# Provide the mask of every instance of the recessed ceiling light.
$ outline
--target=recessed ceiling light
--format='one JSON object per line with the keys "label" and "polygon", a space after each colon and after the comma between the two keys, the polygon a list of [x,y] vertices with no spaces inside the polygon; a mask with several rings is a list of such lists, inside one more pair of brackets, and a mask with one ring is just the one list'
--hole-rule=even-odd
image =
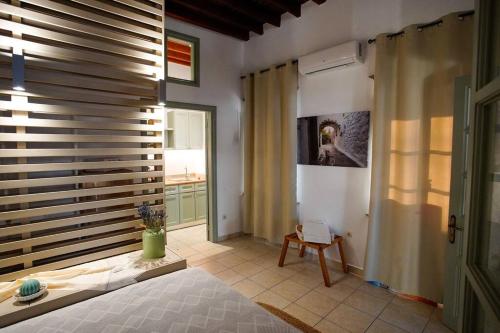
{"label": "recessed ceiling light", "polygon": [[25,91],[25,88],[21,86],[14,86],[13,89],[17,91]]}

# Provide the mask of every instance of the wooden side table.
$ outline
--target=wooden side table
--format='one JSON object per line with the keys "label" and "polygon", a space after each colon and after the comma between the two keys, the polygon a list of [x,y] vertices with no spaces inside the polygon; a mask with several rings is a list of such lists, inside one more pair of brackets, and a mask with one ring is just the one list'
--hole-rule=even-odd
{"label": "wooden side table", "polygon": [[345,259],[343,248],[343,236],[335,236],[333,241],[329,244],[324,244],[308,242],[299,239],[296,233],[292,233],[284,237],[284,240],[278,266],[283,267],[289,244],[291,242],[299,244],[300,248],[299,256],[303,257],[305,252],[306,246],[317,250],[320,264],[323,276],[325,287],[330,287],[331,286],[329,274],[326,264],[324,253],[325,249],[335,245],[339,246],[338,247],[342,265],[344,273],[348,273],[348,268]]}

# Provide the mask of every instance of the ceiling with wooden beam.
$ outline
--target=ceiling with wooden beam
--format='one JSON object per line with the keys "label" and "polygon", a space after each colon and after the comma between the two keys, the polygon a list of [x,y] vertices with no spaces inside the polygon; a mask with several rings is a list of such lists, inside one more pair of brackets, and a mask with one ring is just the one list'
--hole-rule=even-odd
{"label": "ceiling with wooden beam", "polygon": [[[281,23],[281,16],[286,13],[290,13],[296,17],[300,17],[302,4],[309,0],[165,0],[165,12],[167,16],[214,31],[246,41],[250,39],[250,32],[261,35],[265,32],[263,25],[266,23],[279,27]],[[311,0],[315,3],[319,5],[327,1],[325,0]]]}

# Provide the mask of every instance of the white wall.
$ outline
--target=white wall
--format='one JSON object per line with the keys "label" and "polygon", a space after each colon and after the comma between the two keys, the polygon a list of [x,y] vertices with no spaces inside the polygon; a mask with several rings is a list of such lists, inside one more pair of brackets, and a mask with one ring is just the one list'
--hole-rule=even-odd
{"label": "white wall", "polygon": [[202,175],[206,175],[205,154],[205,149],[173,149],[164,151],[165,169],[165,175],[180,175],[185,173],[185,169],[187,166],[187,172],[190,174],[194,173]]}
{"label": "white wall", "polygon": [[166,18],[166,25],[168,29],[194,36],[200,38],[200,87],[193,87],[171,83],[167,84],[167,100],[217,106],[217,172],[218,235],[222,236],[241,231],[240,215],[241,167],[240,161],[239,124],[239,114],[241,105],[240,92],[240,75],[243,64],[243,42],[238,40],[168,18]]}
{"label": "white wall", "polygon": [[[244,46],[245,72],[264,68],[318,50],[350,40],[356,39],[365,41],[380,33],[397,31],[407,25],[430,21],[453,11],[467,10],[473,8],[473,0],[329,0],[320,6],[311,3],[303,7],[302,17],[298,19],[284,15],[281,28],[271,27],[267,28],[263,36],[252,37]],[[321,219],[327,222],[335,232],[347,235],[346,248],[348,263],[358,267],[363,267],[367,237],[370,176],[370,164],[367,168],[356,168],[305,166],[298,166],[298,184],[299,218],[303,221],[308,220]],[[362,66],[300,78],[299,117],[342,112],[372,110],[373,81],[367,77],[372,69],[374,49],[370,47],[367,62]],[[328,256],[337,258],[335,253],[329,252]]]}

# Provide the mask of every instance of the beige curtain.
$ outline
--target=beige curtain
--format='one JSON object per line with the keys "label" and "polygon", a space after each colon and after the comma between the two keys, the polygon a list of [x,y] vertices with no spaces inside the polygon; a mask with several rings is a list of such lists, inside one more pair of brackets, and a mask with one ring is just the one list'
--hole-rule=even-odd
{"label": "beige curtain", "polygon": [[418,31],[417,26],[410,26],[404,30],[404,35],[390,38],[385,35],[378,36],[376,40],[375,89],[374,123],[370,221],[365,271],[365,279],[381,282],[400,292],[423,297],[435,301],[442,301],[443,293],[447,225],[450,187],[454,86],[455,78],[471,73],[472,59],[472,17],[459,19],[457,13],[443,17],[443,24]]}
{"label": "beige curtain", "polygon": [[243,212],[244,232],[267,240],[275,243],[281,243],[284,235],[293,231],[296,223],[296,122],[297,100],[297,65],[289,62],[284,66],[246,76],[243,80],[244,100],[244,204]]}

